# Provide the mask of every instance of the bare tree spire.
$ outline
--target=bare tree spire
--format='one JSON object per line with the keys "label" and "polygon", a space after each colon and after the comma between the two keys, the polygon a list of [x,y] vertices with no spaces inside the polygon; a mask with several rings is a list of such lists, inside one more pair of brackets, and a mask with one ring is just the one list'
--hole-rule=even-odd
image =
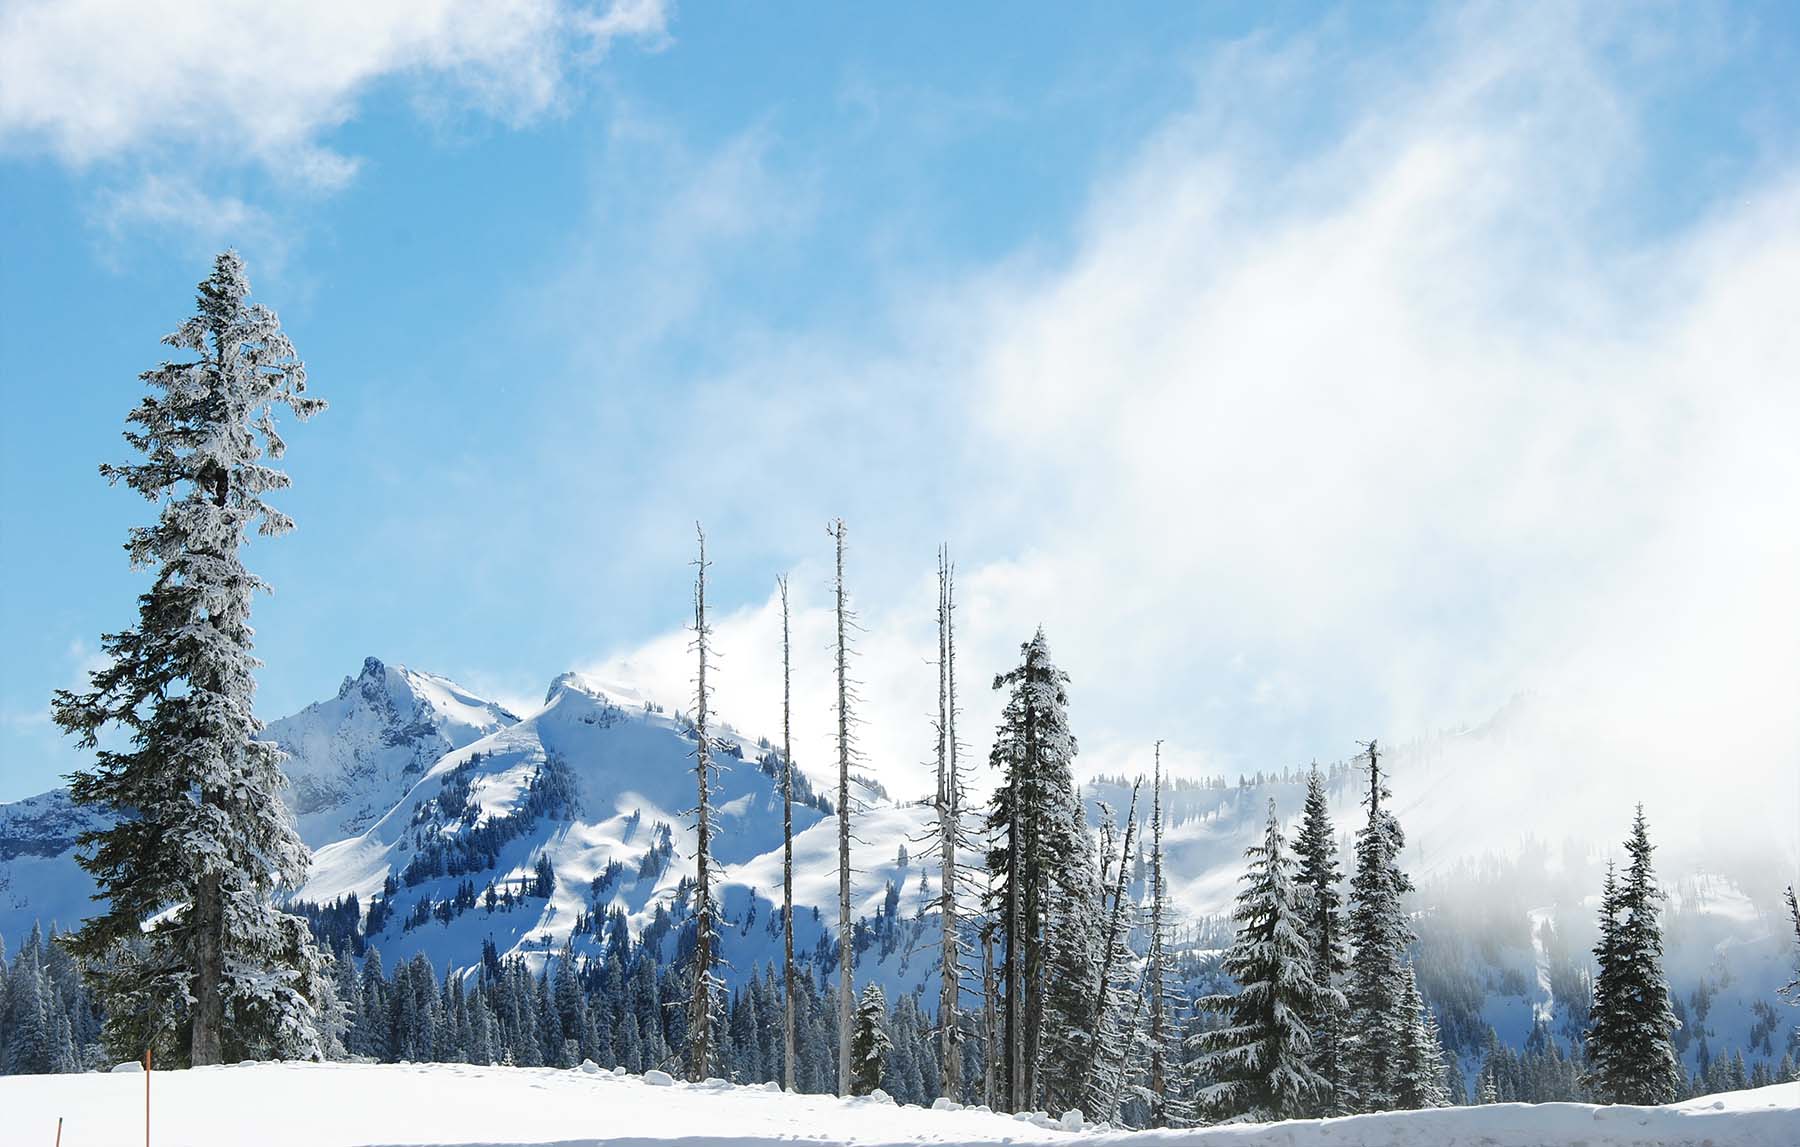
{"label": "bare tree spire", "polygon": [[848,676],[848,631],[850,623],[844,578],[844,557],[847,528],[842,519],[835,519],[828,529],[835,542],[836,681],[837,685],[838,803],[839,913],[839,988],[838,1009],[839,1031],[838,1093],[846,1097],[851,1093],[853,1078],[851,1043],[854,1018],[854,939],[852,918],[850,848],[850,763],[852,755],[850,700],[851,693]]}
{"label": "bare tree spire", "polygon": [[[1099,1068],[1103,1038],[1109,1017],[1109,1003],[1116,960],[1133,923],[1126,915],[1131,853],[1134,844],[1141,773],[1133,785],[1119,853],[1119,864],[1109,902],[1102,902],[1109,916],[1102,937],[1102,952],[1092,1013],[1093,1030],[1089,1033],[1087,1064],[1082,1076],[1089,1081],[1095,1095],[1099,1096],[1106,1087],[1100,1080]],[[1109,1097],[1095,1106],[1102,1110],[1116,1105]],[[1102,827],[1110,829],[1110,819]]]}
{"label": "bare tree spire", "polygon": [[1148,962],[1148,991],[1150,1007],[1150,1075],[1149,1088],[1150,1126],[1168,1127],[1168,1072],[1167,1065],[1168,1025],[1166,1013],[1165,889],[1162,852],[1163,830],[1161,795],[1160,747],[1163,742],[1159,739],[1155,744],[1153,792],[1151,890],[1152,902]]}
{"label": "bare tree spire", "polygon": [[961,828],[961,791],[955,734],[954,619],[954,570],[945,547],[940,547],[938,577],[939,679],[937,811],[940,833],[941,988],[938,1019],[941,1069],[940,1094],[953,1097],[960,1093],[962,1073],[959,1023],[961,978],[956,891],[956,847]]}
{"label": "bare tree spire", "polygon": [[707,679],[710,650],[710,629],[707,622],[705,592],[707,563],[703,529],[696,523],[698,550],[694,596],[695,614],[693,647],[697,657],[694,729],[696,741],[694,769],[697,781],[695,883],[696,939],[692,965],[693,991],[689,1014],[690,1070],[695,1079],[707,1077],[714,1055],[711,1045],[711,1024],[717,983],[712,969],[715,961],[709,844],[714,826],[710,792],[714,769],[708,728],[710,691]]}
{"label": "bare tree spire", "polygon": [[784,1086],[790,1091],[796,1090],[796,974],[793,945],[793,767],[791,737],[791,652],[788,580],[784,574],[777,578],[782,614],[783,697],[782,729],[783,735],[782,755],[783,829],[784,854],[783,859],[784,1032]]}

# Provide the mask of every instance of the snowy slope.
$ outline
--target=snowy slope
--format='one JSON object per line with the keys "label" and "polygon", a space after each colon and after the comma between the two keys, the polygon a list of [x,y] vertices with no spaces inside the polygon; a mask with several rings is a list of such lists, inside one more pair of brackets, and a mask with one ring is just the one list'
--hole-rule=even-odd
{"label": "snowy slope", "polygon": [[[1800,1140],[1800,1083],[1714,1096],[1666,1108],[1500,1105],[1257,1126],[1157,1132],[1068,1131],[1042,1122],[971,1110],[941,1111],[896,1106],[880,1097],[846,1100],[716,1084],[657,1086],[640,1077],[570,1070],[459,1066],[261,1064],[160,1073],[151,1076],[152,1141],[194,1147],[342,1147],[377,1144],[597,1147],[601,1144],[685,1144],[696,1147],[766,1144],[983,1144],[1062,1142],[1160,1147],[1434,1147],[1474,1143],[1488,1147],[1790,1147]],[[145,1075],[122,1073],[0,1078],[0,1143],[49,1143],[61,1115],[65,1147],[136,1142],[143,1133]]]}

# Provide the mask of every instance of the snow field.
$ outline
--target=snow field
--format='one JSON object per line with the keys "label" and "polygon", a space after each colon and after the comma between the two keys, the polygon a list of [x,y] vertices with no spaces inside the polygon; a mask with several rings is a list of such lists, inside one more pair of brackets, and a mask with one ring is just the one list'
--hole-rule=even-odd
{"label": "snow field", "polygon": [[[719,1079],[686,1085],[658,1072],[632,1077],[592,1066],[571,1070],[441,1065],[251,1064],[155,1073],[152,1077],[152,1143],[172,1147],[340,1147],[408,1144],[417,1147],[495,1147],[686,1144],[690,1147],[749,1147],[756,1144],[975,1145],[1064,1141],[1158,1147],[1791,1147],[1800,1143],[1800,1083],[1709,1097],[1663,1108],[1509,1104],[1286,1123],[1153,1132],[1075,1131],[1076,1120],[897,1106],[883,1096],[856,1099],[784,1094],[771,1085],[734,1086]],[[0,1145],[50,1143],[61,1115],[65,1147],[94,1147],[142,1141],[145,1076],[140,1072],[0,1077]]]}

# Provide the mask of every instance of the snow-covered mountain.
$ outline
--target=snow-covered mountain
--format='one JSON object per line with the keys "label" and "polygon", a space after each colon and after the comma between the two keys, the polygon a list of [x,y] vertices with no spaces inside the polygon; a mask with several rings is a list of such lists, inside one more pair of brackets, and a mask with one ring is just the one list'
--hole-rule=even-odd
{"label": "snow-covered mountain", "polygon": [[[634,935],[649,935],[674,953],[683,879],[692,874],[695,735],[689,722],[624,686],[565,673],[552,682],[541,710],[441,756],[391,809],[365,830],[320,848],[299,899],[322,905],[353,894],[366,912],[366,938],[390,960],[424,953],[439,967],[469,966],[490,939],[500,953],[519,952],[533,962],[569,943],[579,955],[597,951],[610,913],[623,916]],[[778,958],[781,869],[781,804],[778,761],[768,746],[724,728],[715,731],[715,759],[724,766],[715,790],[720,830],[715,838],[716,892],[724,916],[725,954],[737,979]],[[857,912],[872,922],[867,968],[897,987],[907,981],[911,955],[897,943],[902,927],[917,929],[919,867],[903,861],[907,844],[926,834],[927,810],[893,803],[870,785],[856,784]],[[830,961],[836,898],[836,822],[834,805],[802,770],[796,786],[795,901],[819,911],[796,913],[796,946],[800,959]],[[886,905],[889,882],[910,894],[903,912]]]}
{"label": "snow-covered mountain", "polygon": [[264,735],[289,753],[284,768],[290,783],[287,797],[305,841],[315,848],[363,830],[390,809],[434,763],[448,753],[517,722],[518,718],[499,704],[477,697],[448,679],[397,665],[389,666],[370,656],[357,676],[345,678],[336,696],[269,724]]}
{"label": "snow-covered mountain", "polygon": [[[521,717],[441,677],[371,659],[330,698],[267,727],[288,754],[289,797],[316,860],[298,899],[323,907],[354,895],[363,936],[391,963],[423,953],[440,969],[473,966],[486,943],[536,962],[568,943],[578,953],[594,952],[612,917],[674,953],[685,876],[691,873],[694,736],[689,722],[626,685],[564,674],[551,683],[541,707]],[[1419,883],[1420,978],[1452,1045],[1472,1054],[1490,1026],[1519,1047],[1539,1022],[1564,1040],[1586,1017],[1585,978],[1600,871],[1625,821],[1547,843],[1533,837],[1537,821],[1495,816],[1496,800],[1463,800],[1483,785],[1468,762],[1503,763],[1520,715],[1512,712],[1486,727],[1401,746],[1389,756],[1397,809],[1410,835],[1407,864]],[[1682,1043],[1690,1066],[1723,1049],[1777,1058],[1795,1034],[1792,1016],[1769,1007],[1787,964],[1775,883],[1738,863],[1663,855],[1660,869],[1671,890],[1667,937],[1672,988],[1688,1020]],[[1167,869],[1184,924],[1178,941],[1199,957],[1223,942],[1245,848],[1258,840],[1269,801],[1292,824],[1304,800],[1304,772],[1294,768],[1272,775],[1175,781],[1165,794]],[[721,830],[715,841],[727,977],[738,982],[779,959],[781,828],[778,762],[766,744],[728,728],[716,729]],[[930,898],[937,876],[923,856],[932,826],[928,808],[892,798],[871,783],[855,785],[855,904],[860,917],[858,975],[902,992],[931,978]],[[74,861],[74,838],[95,821],[60,790],[0,807],[0,936],[20,937],[37,921],[68,927],[85,914],[91,885]],[[796,955],[823,971],[835,962],[836,820],[829,778],[801,771],[796,817]],[[1346,856],[1359,814],[1361,773],[1342,763],[1328,767],[1329,789]],[[1086,788],[1091,813],[1128,808],[1130,782],[1101,777]],[[1140,879],[1150,811],[1147,792],[1138,807]]]}

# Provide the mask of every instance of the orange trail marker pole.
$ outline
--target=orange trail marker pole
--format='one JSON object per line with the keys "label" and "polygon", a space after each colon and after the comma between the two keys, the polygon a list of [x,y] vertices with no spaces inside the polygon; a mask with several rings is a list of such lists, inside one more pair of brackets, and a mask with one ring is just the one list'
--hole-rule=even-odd
{"label": "orange trail marker pole", "polygon": [[55,1142],[56,1147],[60,1147],[60,1139],[63,1121],[63,1117],[59,1117],[57,1125]]}

